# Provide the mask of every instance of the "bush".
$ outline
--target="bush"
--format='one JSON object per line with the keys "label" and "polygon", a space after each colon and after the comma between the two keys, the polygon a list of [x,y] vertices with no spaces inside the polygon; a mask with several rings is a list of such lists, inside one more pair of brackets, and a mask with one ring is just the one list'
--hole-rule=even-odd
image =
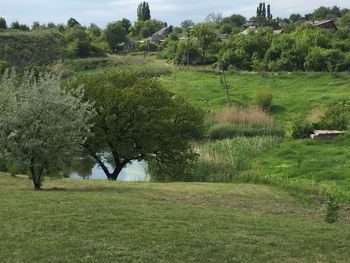
{"label": "bush", "polygon": [[266,112],[270,111],[272,103],[273,97],[273,96],[270,92],[266,91],[260,91],[256,93],[253,100],[253,104],[258,107],[262,110]]}
{"label": "bush", "polygon": [[299,138],[308,138],[313,131],[313,127],[312,127],[311,123],[308,122],[303,115],[298,114],[293,117],[290,121],[286,123],[285,130],[285,136],[288,138],[298,139]]}
{"label": "bush", "polygon": [[324,129],[344,130],[347,129],[349,122],[349,110],[347,105],[337,103],[339,104],[330,105],[322,116],[320,122],[321,127]]}

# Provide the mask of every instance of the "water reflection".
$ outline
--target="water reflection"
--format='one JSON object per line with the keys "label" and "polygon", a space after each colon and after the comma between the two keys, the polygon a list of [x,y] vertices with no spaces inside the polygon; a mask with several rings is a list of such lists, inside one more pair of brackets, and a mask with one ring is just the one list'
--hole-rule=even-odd
{"label": "water reflection", "polygon": [[[80,158],[82,159],[77,159],[72,162],[71,169],[69,176],[71,178],[77,179],[92,180],[107,180],[107,178],[100,166],[91,158]],[[148,167],[146,162],[140,162],[136,161],[131,164],[127,165],[121,172],[118,178],[118,181],[128,181],[132,182],[141,181],[145,182],[151,180],[147,172]],[[106,162],[106,165],[111,172],[113,169],[112,165]]]}

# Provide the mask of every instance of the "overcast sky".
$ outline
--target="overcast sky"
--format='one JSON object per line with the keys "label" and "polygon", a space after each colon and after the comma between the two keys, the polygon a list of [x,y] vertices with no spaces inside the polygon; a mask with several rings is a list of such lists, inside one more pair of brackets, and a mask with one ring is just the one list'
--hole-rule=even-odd
{"label": "overcast sky", "polygon": [[[0,17],[5,17],[9,22],[17,20],[21,23],[25,23],[31,25],[33,21],[39,21],[42,23],[52,22],[57,23],[64,23],[71,17],[75,18],[84,25],[95,23],[101,26],[105,26],[109,22],[119,20],[124,17],[134,21],[136,17],[136,9],[141,0],[0,0]],[[149,0],[152,18],[156,18],[176,26],[182,21],[186,19],[191,19],[196,22],[203,21],[207,14],[214,12],[221,12],[225,15],[237,14],[241,14],[249,18],[255,15],[257,5],[261,1],[249,0],[176,0]],[[287,17],[292,13],[299,13],[303,14],[312,12],[316,8],[322,5],[327,6],[331,6],[336,5],[343,8],[350,8],[350,0],[271,0],[265,2],[271,4],[272,12],[274,16]]]}

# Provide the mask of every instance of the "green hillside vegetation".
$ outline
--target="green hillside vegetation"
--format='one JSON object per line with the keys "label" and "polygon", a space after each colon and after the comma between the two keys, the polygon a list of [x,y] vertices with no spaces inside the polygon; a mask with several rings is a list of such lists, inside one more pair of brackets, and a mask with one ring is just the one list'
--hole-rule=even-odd
{"label": "green hillside vegetation", "polygon": [[13,67],[22,68],[26,66],[32,66],[39,65],[39,66],[51,64],[55,61],[63,58],[65,52],[63,39],[60,34],[53,31],[25,32],[23,31],[9,31],[5,32],[0,32],[0,61],[3,61],[9,67]]}
{"label": "green hillside vegetation", "polygon": [[270,187],[245,184],[209,184],[175,183],[168,184],[152,183],[123,183],[80,181],[68,179],[64,180],[45,181],[41,192],[33,192],[30,180],[23,177],[12,178],[7,174],[0,174],[0,222],[0,256],[3,262],[109,262],[113,261],[132,262],[138,261],[143,262],[201,262],[205,261],[214,262],[281,262],[346,262],[350,256],[349,238],[350,228],[349,219],[344,217],[341,222],[333,225],[326,224],[323,220],[324,207],[310,206],[285,192]]}
{"label": "green hillside vegetation", "polygon": [[[350,202],[349,191],[350,187],[349,164],[348,157],[350,141],[348,136],[344,136],[332,141],[325,142],[308,139],[304,140],[285,140],[282,129],[286,129],[286,123],[292,119],[297,114],[302,114],[310,123],[319,121],[320,116],[326,107],[336,102],[347,100],[350,87],[350,76],[346,74],[289,73],[269,74],[230,73],[226,76],[230,89],[230,103],[220,83],[220,76],[216,73],[193,70],[176,70],[172,74],[163,76],[162,81],[170,90],[187,98],[195,105],[204,109],[208,112],[208,135],[211,140],[198,144],[196,148],[200,155],[192,170],[190,180],[216,182],[250,182],[276,185],[293,191],[319,195],[324,197],[333,196],[346,203]],[[273,97],[271,109],[271,116],[253,109],[243,110],[223,110],[229,104],[235,107],[250,107],[254,102],[255,94],[262,91],[269,92]]]}
{"label": "green hillside vegetation", "polygon": [[[238,73],[235,72],[227,74],[227,82],[230,88],[230,97],[233,103],[248,105],[252,103],[255,94],[260,90],[272,92],[273,98],[271,113],[278,120],[285,121],[291,118],[293,114],[300,113],[309,114],[314,108],[341,100],[347,100],[350,88],[350,75],[344,74],[294,73],[296,74],[284,73],[272,73],[268,74],[250,73]],[[171,75],[167,75],[162,78],[163,84],[172,91],[189,99],[195,105],[207,110],[213,110],[218,109],[224,106],[228,103],[226,93],[220,84],[220,76],[216,73],[196,71],[197,70],[175,70]]]}

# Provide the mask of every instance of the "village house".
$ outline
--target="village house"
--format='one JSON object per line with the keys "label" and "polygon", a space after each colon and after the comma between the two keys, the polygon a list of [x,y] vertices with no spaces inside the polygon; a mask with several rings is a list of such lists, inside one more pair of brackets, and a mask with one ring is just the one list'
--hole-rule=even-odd
{"label": "village house", "polygon": [[142,41],[145,42],[149,42],[153,44],[160,44],[160,43],[165,41],[168,36],[170,32],[170,28],[167,28],[165,27],[155,33],[150,37]]}
{"label": "village house", "polygon": [[329,32],[331,33],[335,33],[338,30],[336,24],[335,26],[335,22],[332,20],[322,20],[320,21],[306,21],[305,24],[308,24],[313,26],[316,27],[324,29]]}
{"label": "village house", "polygon": [[[241,26],[245,29],[240,34],[246,35],[252,30],[256,31],[258,28],[263,26],[265,25],[261,22],[255,19],[251,19],[246,23]],[[271,28],[274,34],[279,34],[283,33],[283,28],[281,24],[277,22],[271,22],[269,26],[266,26]]]}

